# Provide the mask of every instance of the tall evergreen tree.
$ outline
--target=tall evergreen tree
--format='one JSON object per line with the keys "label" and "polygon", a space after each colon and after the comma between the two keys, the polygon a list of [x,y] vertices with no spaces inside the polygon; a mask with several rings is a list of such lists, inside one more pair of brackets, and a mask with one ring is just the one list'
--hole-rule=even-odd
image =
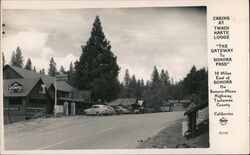
{"label": "tall evergreen tree", "polygon": [[32,63],[30,58],[28,58],[26,64],[24,68],[28,70],[32,70]]}
{"label": "tall evergreen tree", "polygon": [[128,86],[129,92],[129,97],[135,98],[137,94],[136,95],[137,89],[137,81],[135,75],[132,75],[131,80],[129,84],[129,88]]}
{"label": "tall evergreen tree", "polygon": [[13,66],[17,66],[16,55],[15,51],[13,51],[11,57],[10,65],[11,64]]}
{"label": "tall evergreen tree", "polygon": [[144,87],[144,82],[142,78],[141,80],[139,79],[137,80],[136,89],[136,97],[138,98],[142,98],[142,95]]}
{"label": "tall evergreen tree", "polygon": [[3,51],[2,54],[2,67],[4,67],[6,62],[5,61],[5,57]]}
{"label": "tall evergreen tree", "polygon": [[22,55],[22,52],[19,46],[18,46],[16,50],[15,59],[16,63],[16,67],[22,68],[23,67],[23,63],[24,59]]}
{"label": "tall evergreen tree", "polygon": [[151,75],[152,83],[152,85],[153,87],[161,85],[160,84],[160,78],[159,73],[156,66],[155,65],[152,73]]}
{"label": "tall evergreen tree", "polygon": [[56,65],[55,60],[54,62],[53,56],[50,61],[48,72],[48,75],[53,76],[55,77],[57,72]]}
{"label": "tall evergreen tree", "polygon": [[62,74],[65,74],[66,72],[63,66],[61,64],[60,71],[58,71]]}
{"label": "tall evergreen tree", "polygon": [[34,65],[33,70],[35,73],[36,71],[36,67]]}
{"label": "tall evergreen tree", "polygon": [[73,63],[71,61],[70,64],[68,72],[71,74],[73,74],[75,70],[74,69]]}
{"label": "tall evergreen tree", "polygon": [[84,90],[85,89],[92,90],[92,95],[94,99],[99,99],[109,101],[116,98],[119,92],[120,85],[118,79],[119,69],[120,69],[117,63],[117,59],[112,52],[110,42],[106,38],[103,31],[99,17],[97,16],[94,22],[90,37],[85,46],[82,46],[82,53],[79,60],[75,63],[76,77],[77,85],[80,89]]}
{"label": "tall evergreen tree", "polygon": [[70,63],[69,72],[72,72],[73,74],[74,70],[73,63],[72,62]]}
{"label": "tall evergreen tree", "polygon": [[141,87],[143,87],[144,89],[145,85],[144,80],[142,78],[141,81]]}
{"label": "tall evergreen tree", "polygon": [[164,85],[169,85],[170,83],[170,79],[167,69],[165,72],[162,68],[160,76],[160,80],[162,81]]}
{"label": "tall evergreen tree", "polygon": [[131,80],[131,78],[129,74],[129,70],[127,69],[126,68],[125,73],[121,87],[120,95],[119,96],[123,98],[127,98],[130,97],[130,93],[131,89],[129,88]]}
{"label": "tall evergreen tree", "polygon": [[45,75],[45,71],[44,68],[40,70],[39,73]]}
{"label": "tall evergreen tree", "polygon": [[126,69],[123,83],[125,88],[129,88],[128,87],[131,80],[131,78],[129,74],[129,70],[127,69]]}
{"label": "tall evergreen tree", "polygon": [[156,111],[160,111],[160,107],[164,98],[165,91],[163,89],[162,84],[158,70],[156,66],[155,65],[152,73],[151,76],[151,83],[149,87],[145,87],[148,88],[144,91],[143,96],[147,104],[147,107],[152,108]]}
{"label": "tall evergreen tree", "polygon": [[193,66],[190,71],[184,79],[183,82],[183,89],[186,97],[191,99],[191,101],[197,104],[202,104],[200,103],[208,104],[208,74],[206,70],[204,68],[197,70],[195,66]]}
{"label": "tall evergreen tree", "polygon": [[75,73],[73,64],[71,61],[69,69],[68,74],[69,77],[68,77],[70,81],[74,81],[75,79],[75,75],[74,71]]}

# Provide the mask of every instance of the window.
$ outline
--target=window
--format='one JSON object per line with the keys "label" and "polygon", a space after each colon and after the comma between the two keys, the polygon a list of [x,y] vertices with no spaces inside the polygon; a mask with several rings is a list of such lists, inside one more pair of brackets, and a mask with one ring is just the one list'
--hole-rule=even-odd
{"label": "window", "polygon": [[9,105],[13,105],[22,104],[22,99],[20,98],[9,98]]}

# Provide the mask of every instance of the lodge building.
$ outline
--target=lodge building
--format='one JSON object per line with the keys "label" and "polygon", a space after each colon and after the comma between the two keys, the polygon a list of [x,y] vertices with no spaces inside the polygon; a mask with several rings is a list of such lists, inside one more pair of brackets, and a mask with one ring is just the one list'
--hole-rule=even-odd
{"label": "lodge building", "polygon": [[[5,65],[3,69],[3,92],[4,114],[4,122],[5,124],[17,122],[41,116],[47,116],[53,114],[54,108],[55,103],[61,105],[66,102],[72,103],[76,104],[77,110],[80,111],[90,106],[91,104],[91,91],[80,91],[72,86],[64,80],[57,81],[54,77],[37,73],[34,71],[27,70],[22,68],[15,67],[10,65]],[[57,97],[54,96],[56,91]],[[57,102],[54,102],[56,98]]]}

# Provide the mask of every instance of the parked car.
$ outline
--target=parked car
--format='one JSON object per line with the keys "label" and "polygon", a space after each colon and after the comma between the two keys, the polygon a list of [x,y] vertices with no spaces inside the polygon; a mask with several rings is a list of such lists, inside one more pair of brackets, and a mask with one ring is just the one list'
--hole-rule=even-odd
{"label": "parked car", "polygon": [[155,113],[157,111],[153,108],[145,108],[144,111],[146,113]]}
{"label": "parked car", "polygon": [[116,106],[115,108],[115,112],[118,114],[126,114],[130,113],[130,111],[120,106]]}
{"label": "parked car", "polygon": [[116,114],[115,109],[114,108],[110,106],[106,106],[108,109],[108,115],[112,115]]}
{"label": "parked car", "polygon": [[85,110],[85,115],[94,115],[98,116],[105,115],[111,115],[115,114],[115,112],[114,108],[110,107],[112,106],[102,105],[93,105],[92,107]]}
{"label": "parked car", "polygon": [[144,107],[138,107],[140,108],[132,109],[132,113],[137,114],[144,114],[145,112],[145,111]]}
{"label": "parked car", "polygon": [[160,108],[161,112],[172,112],[172,107],[170,106],[161,106]]}

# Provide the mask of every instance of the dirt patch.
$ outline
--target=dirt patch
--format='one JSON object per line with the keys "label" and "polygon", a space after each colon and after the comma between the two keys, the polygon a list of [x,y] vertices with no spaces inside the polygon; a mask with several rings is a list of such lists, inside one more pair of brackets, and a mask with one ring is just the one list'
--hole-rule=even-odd
{"label": "dirt patch", "polygon": [[197,137],[190,139],[187,140],[186,138],[182,136],[182,122],[186,120],[184,119],[180,119],[176,121],[173,124],[159,132],[156,136],[152,137],[149,137],[145,140],[139,142],[138,148],[140,149],[147,148],[176,148],[176,146],[180,147],[199,148],[205,148],[209,147],[209,136],[208,132],[206,132]]}

